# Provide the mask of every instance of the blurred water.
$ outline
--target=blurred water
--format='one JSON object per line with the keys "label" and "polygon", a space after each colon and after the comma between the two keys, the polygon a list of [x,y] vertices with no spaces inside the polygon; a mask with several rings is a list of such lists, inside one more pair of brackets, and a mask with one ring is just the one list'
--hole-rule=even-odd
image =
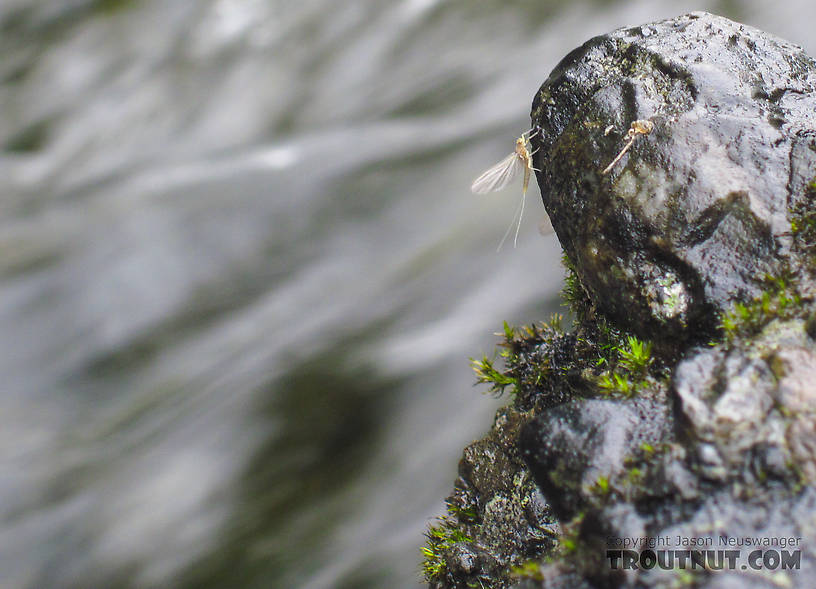
{"label": "blurred water", "polygon": [[766,29],[814,50],[812,2],[653,2],[405,0],[399,2],[307,0],[212,0],[186,3],[137,0],[4,1],[0,3],[0,459],[0,582],[3,588],[83,587],[416,587],[420,546],[427,521],[441,511],[462,447],[487,429],[497,402],[473,389],[467,358],[489,352],[502,320],[531,323],[559,310],[559,246],[535,230],[544,213],[534,188],[518,249],[494,250],[516,206],[517,190],[476,198],[467,191],[471,178],[512,149],[514,137],[527,128],[531,97],[561,56],[593,35],[702,7]]}

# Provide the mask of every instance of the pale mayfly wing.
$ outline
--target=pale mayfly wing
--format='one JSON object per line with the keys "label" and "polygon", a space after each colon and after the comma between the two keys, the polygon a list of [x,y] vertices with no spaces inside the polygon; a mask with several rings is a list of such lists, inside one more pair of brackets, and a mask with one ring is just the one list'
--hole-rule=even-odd
{"label": "pale mayfly wing", "polygon": [[484,172],[477,178],[474,181],[471,187],[472,192],[478,194],[484,194],[501,190],[511,183],[518,174],[524,170],[525,165],[520,156],[514,152]]}

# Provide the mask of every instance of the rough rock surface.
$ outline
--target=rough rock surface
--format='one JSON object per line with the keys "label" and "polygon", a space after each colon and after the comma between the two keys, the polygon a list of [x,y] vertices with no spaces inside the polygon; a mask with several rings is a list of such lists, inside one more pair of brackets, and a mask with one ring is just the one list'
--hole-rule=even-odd
{"label": "rough rock surface", "polygon": [[[797,46],[750,27],[702,12],[670,20],[624,29],[592,39],[563,59],[540,89],[533,103],[533,126],[540,130],[532,139],[543,199],[555,230],[591,299],[616,323],[648,338],[691,337],[712,333],[712,314],[728,310],[734,301],[756,297],[763,291],[762,276],[777,273],[791,256],[790,212],[816,170],[816,61]],[[600,173],[626,144],[626,132],[634,120],[652,121],[653,132],[636,137],[630,150],[606,176]]]}
{"label": "rough rock surface", "polygon": [[[797,47],[755,29],[701,12],[666,21],[622,30],[590,40],[563,60],[538,92],[533,105],[535,161],[543,199],[565,251],[566,297],[576,318],[572,331],[565,332],[557,321],[520,331],[505,329],[503,372],[486,361],[476,363],[477,375],[495,391],[512,390],[512,403],[500,412],[489,435],[466,449],[446,519],[431,532],[425,570],[433,588],[746,587],[816,588],[816,62]],[[647,549],[675,550],[739,550],[733,567],[713,554],[704,566],[644,566]],[[652,131],[632,137],[625,134],[633,120],[650,120]],[[753,567],[748,555],[759,547],[774,566]],[[795,567],[784,568],[772,557],[785,555]],[[624,556],[637,559],[634,567],[623,567]],[[629,141],[630,148],[604,173]]]}

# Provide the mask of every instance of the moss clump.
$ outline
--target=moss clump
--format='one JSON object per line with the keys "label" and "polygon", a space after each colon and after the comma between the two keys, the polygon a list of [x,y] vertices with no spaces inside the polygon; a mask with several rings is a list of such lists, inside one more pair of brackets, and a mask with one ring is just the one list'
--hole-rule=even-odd
{"label": "moss clump", "polygon": [[620,364],[624,369],[633,374],[644,374],[653,362],[652,353],[652,343],[643,341],[633,336],[627,336],[627,346],[619,348],[620,360]]}
{"label": "moss clump", "polygon": [[598,386],[605,394],[616,394],[628,397],[635,395],[637,391],[648,385],[648,371],[654,360],[652,356],[652,343],[641,340],[634,336],[626,336],[624,345],[616,345],[611,348],[613,358],[611,362],[614,366],[600,374],[598,381]]}
{"label": "moss clump", "polygon": [[741,337],[747,337],[757,334],[771,321],[775,319],[789,319],[794,317],[803,310],[802,301],[791,276],[774,277],[766,276],[765,280],[768,286],[767,290],[760,296],[747,303],[736,302],[731,310],[721,315],[719,329],[727,343],[731,343]]}
{"label": "moss clump", "polygon": [[674,577],[670,585],[670,589],[682,589],[696,587],[704,574],[687,569],[679,569],[673,569]]}
{"label": "moss clump", "polygon": [[[477,377],[477,384],[489,384],[489,392],[500,395],[509,387],[516,407],[523,411],[528,410],[541,394],[553,393],[553,402],[566,399],[568,392],[565,387],[554,385],[575,376],[575,366],[568,360],[572,355],[571,348],[577,343],[574,335],[565,333],[562,327],[563,318],[556,314],[547,322],[516,328],[509,326],[505,321],[499,344],[500,352],[491,359],[486,356],[479,360],[470,360]],[[504,367],[496,366],[499,360]]]}
{"label": "moss clump", "polygon": [[457,522],[450,515],[438,518],[439,523],[430,527],[426,533],[427,544],[419,549],[423,555],[422,570],[425,580],[430,583],[442,580],[447,570],[445,554],[453,545],[459,542],[472,542],[472,539],[462,532]]}
{"label": "moss clump", "polygon": [[601,497],[605,497],[609,495],[610,491],[610,482],[608,477],[602,475],[597,478],[595,482],[592,486],[590,490],[594,495]]}
{"label": "moss clump", "polygon": [[[562,319],[560,315],[554,315],[549,322],[543,323],[539,326],[535,324],[518,329],[511,326],[505,321],[503,325],[503,332],[496,335],[503,335],[503,340],[498,345],[501,349],[499,355],[505,366],[505,371],[500,371],[495,366],[496,358],[489,358],[485,356],[480,360],[471,359],[471,365],[477,376],[477,384],[490,384],[489,392],[501,396],[508,385],[513,387],[511,394],[515,395],[521,386],[522,377],[515,368],[526,364],[524,355],[531,342],[540,342],[553,335],[562,333],[561,323]],[[533,384],[539,384],[547,371],[546,362],[538,362],[536,376]]]}
{"label": "moss clump", "polygon": [[535,406],[553,405],[575,396],[590,397],[598,394],[631,397],[648,385],[653,366],[652,343],[622,332],[610,325],[591,303],[569,259],[565,254],[562,259],[566,272],[563,296],[574,318],[573,330],[567,334],[562,327],[563,318],[556,314],[547,322],[517,329],[504,322],[499,357],[504,364],[504,368],[497,367],[497,357],[470,360],[477,377],[477,384],[489,384],[489,392],[500,395],[509,387],[519,409],[527,410]]}
{"label": "moss clump", "polygon": [[590,315],[591,303],[589,298],[578,276],[575,266],[569,258],[566,253],[563,253],[561,260],[566,272],[564,280],[564,286],[561,291],[565,306],[569,308],[578,322],[582,322]]}
{"label": "moss clump", "polygon": [[606,371],[598,378],[598,387],[606,394],[617,394],[628,398],[634,396],[636,389],[636,384],[631,381],[627,376],[616,372],[612,372]]}
{"label": "moss clump", "polygon": [[561,536],[559,538],[559,542],[557,550],[561,556],[572,554],[578,551],[580,539],[580,530],[586,515],[582,512],[577,515],[569,522],[563,525]]}
{"label": "moss clump", "polygon": [[519,565],[511,568],[511,577],[518,579],[526,579],[541,582],[545,580],[542,569],[542,564],[540,560],[534,559],[530,559]]}
{"label": "moss clump", "polygon": [[471,359],[471,366],[477,376],[477,384],[490,384],[489,392],[501,396],[506,388],[510,386],[514,387],[513,392],[515,392],[518,381],[512,374],[507,371],[503,372],[496,369],[494,365],[495,359],[491,359],[485,356],[480,360]]}

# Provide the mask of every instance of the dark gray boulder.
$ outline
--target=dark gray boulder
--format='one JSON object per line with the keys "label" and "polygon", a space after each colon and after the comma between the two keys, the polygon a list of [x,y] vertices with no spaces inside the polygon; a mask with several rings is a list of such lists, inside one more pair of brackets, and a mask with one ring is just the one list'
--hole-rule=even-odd
{"label": "dark gray boulder", "polygon": [[[705,13],[693,13],[678,18],[620,30],[592,39],[568,55],[554,70],[534,98],[532,121],[538,132],[532,139],[542,197],[556,232],[591,299],[616,323],[648,338],[689,337],[711,333],[713,314],[727,310],[733,302],[760,295],[765,274],[776,275],[791,256],[790,213],[816,169],[816,62],[799,47],[751,27]],[[652,133],[636,137],[630,149],[606,176],[602,172],[626,144],[626,132],[635,119],[653,122]]]}

